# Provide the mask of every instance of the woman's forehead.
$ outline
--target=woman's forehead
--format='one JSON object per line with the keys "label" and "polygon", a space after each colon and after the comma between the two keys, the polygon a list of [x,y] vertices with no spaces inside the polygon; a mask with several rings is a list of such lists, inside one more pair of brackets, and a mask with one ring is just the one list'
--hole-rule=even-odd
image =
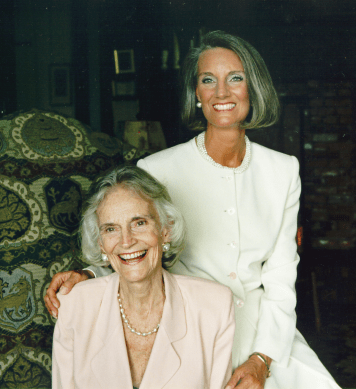
{"label": "woman's forehead", "polygon": [[198,60],[198,62],[206,57],[213,57],[217,58],[218,57],[222,57],[236,61],[236,60],[241,61],[240,57],[234,50],[228,49],[225,47],[212,47],[210,48],[205,50],[200,53]]}
{"label": "woman's forehead", "polygon": [[242,62],[237,54],[233,50],[217,47],[205,51],[201,53],[198,62],[198,77],[203,74],[208,73],[213,73],[221,71],[231,72],[236,71],[240,72],[244,72],[244,67]]}
{"label": "woman's forehead", "polygon": [[131,188],[125,186],[119,185],[110,189],[102,201],[99,205],[97,211],[99,215],[104,214],[110,216],[110,212],[126,212],[139,214],[141,212],[152,215],[153,218],[159,218],[154,204],[152,200]]}
{"label": "woman's forehead", "polygon": [[132,188],[122,185],[118,185],[111,188],[106,194],[100,205],[104,205],[109,202],[111,203],[114,202],[120,205],[120,204],[124,205],[130,203],[143,205],[144,203],[148,206],[152,204],[152,200],[148,198]]}

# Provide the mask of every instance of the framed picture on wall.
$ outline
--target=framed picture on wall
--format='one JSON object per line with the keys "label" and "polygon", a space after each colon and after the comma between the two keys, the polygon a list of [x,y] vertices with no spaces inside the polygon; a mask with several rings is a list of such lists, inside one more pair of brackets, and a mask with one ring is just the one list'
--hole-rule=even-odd
{"label": "framed picture on wall", "polygon": [[117,74],[130,73],[134,73],[135,71],[134,56],[134,51],[135,50],[132,49],[128,50],[114,50],[114,54],[115,72]]}
{"label": "framed picture on wall", "polygon": [[49,67],[49,87],[50,97],[50,105],[55,106],[62,106],[71,105],[71,68],[69,64],[51,64]]}
{"label": "framed picture on wall", "polygon": [[112,89],[113,97],[132,97],[132,98],[136,96],[136,84],[134,80],[124,81],[114,81],[113,79],[112,84]]}

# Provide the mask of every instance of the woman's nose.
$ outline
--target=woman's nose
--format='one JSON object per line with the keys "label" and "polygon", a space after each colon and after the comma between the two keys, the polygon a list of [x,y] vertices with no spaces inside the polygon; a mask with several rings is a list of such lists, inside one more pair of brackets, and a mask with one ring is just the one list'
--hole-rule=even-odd
{"label": "woman's nose", "polygon": [[122,246],[126,248],[131,247],[136,241],[132,232],[129,228],[128,230],[124,231],[122,231],[121,242]]}
{"label": "woman's nose", "polygon": [[222,81],[220,82],[218,82],[216,86],[216,95],[221,98],[223,98],[229,95],[230,91],[229,92],[229,88],[226,82]]}

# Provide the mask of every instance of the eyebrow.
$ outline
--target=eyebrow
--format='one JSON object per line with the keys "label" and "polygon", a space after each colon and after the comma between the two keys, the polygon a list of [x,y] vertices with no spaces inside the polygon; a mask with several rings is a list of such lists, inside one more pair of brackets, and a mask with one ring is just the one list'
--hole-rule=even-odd
{"label": "eyebrow", "polygon": [[[155,220],[153,216],[150,214],[146,215],[141,215],[135,216],[129,221],[131,222],[138,221],[136,220],[144,219]],[[99,226],[99,231],[101,231],[105,229],[107,227],[115,226],[118,224],[111,222],[107,222],[109,223],[105,223]]]}
{"label": "eyebrow", "polygon": [[[245,73],[245,71],[243,70],[234,70],[232,71],[231,71],[227,74],[230,75],[238,73]],[[214,74],[210,72],[203,72],[198,74],[198,78],[203,75],[211,75],[213,76]]]}
{"label": "eyebrow", "polygon": [[147,215],[142,215],[136,216],[131,219],[131,221],[139,220],[140,219],[144,219],[142,218],[147,219],[154,220],[154,219],[153,215],[149,214]]}

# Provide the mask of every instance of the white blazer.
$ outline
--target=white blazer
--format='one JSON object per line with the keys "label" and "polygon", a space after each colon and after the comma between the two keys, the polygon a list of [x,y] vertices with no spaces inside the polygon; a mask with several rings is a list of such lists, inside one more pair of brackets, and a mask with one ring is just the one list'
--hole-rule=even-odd
{"label": "white blazer", "polygon": [[296,303],[295,284],[299,259],[295,240],[301,187],[299,175],[299,165],[296,158],[272,150],[251,142],[251,159],[247,170],[242,173],[234,173],[232,169],[219,168],[211,164],[201,156],[194,139],[188,142],[154,154],[138,162],[138,166],[149,172],[161,182],[166,185],[174,203],[182,213],[187,223],[188,230],[186,247],[177,265],[172,268],[173,273],[191,275],[211,279],[230,287],[236,297],[237,307],[237,314],[249,299],[247,294],[263,285],[264,292],[255,310],[248,309],[250,315],[248,319],[256,328],[256,335],[238,362],[241,363],[251,352],[256,351],[266,354],[279,363],[286,367],[290,355],[295,334],[296,321],[295,308]]}
{"label": "white blazer", "polygon": [[[235,327],[234,320],[234,309],[231,291],[225,287],[209,281],[182,276],[176,276],[164,271],[166,298],[161,322],[141,385],[139,389],[208,389],[223,388],[231,376],[231,352]],[[121,318],[117,300],[117,293],[119,286],[119,275],[115,273],[106,277],[102,277],[78,284],[69,295],[58,295],[60,302],[59,317],[54,330],[53,348],[52,388],[114,389],[133,389]]]}

